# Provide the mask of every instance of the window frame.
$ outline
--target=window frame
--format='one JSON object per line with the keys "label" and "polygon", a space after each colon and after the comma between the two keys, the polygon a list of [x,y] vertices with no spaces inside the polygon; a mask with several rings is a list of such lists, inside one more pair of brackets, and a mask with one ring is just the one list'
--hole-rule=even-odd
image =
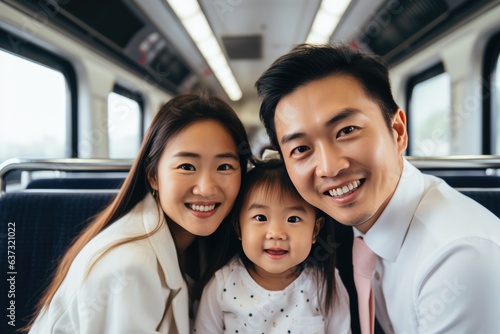
{"label": "window frame", "polygon": [[411,156],[413,152],[412,134],[411,125],[411,116],[412,111],[410,107],[412,101],[413,93],[415,86],[430,79],[446,72],[443,62],[440,62],[420,72],[413,75],[407,80],[406,87],[406,102],[407,124],[406,128],[408,136],[407,155]]}
{"label": "window frame", "polygon": [[140,149],[144,136],[145,115],[144,106],[145,104],[143,95],[139,92],[135,92],[122,86],[123,85],[115,84],[111,92],[121,95],[137,102],[139,106],[140,117],[139,142],[139,149]]}
{"label": "window frame", "polygon": [[3,51],[50,68],[60,72],[66,79],[68,90],[68,102],[69,110],[67,110],[67,124],[66,129],[67,133],[66,144],[67,149],[65,155],[72,158],[78,157],[78,106],[77,77],[74,68],[69,61],[16,35],[16,34],[0,28],[0,49]]}
{"label": "window frame", "polygon": [[498,71],[497,75],[500,75],[500,68],[495,67],[500,58],[500,31],[498,31],[487,41],[483,60],[483,64],[482,79],[483,77],[482,92],[483,96],[482,103],[482,107],[483,111],[482,116],[482,131],[483,135],[482,142],[482,150],[483,154],[493,154],[496,150],[496,144],[495,131],[497,124],[495,123],[500,121],[500,111],[498,109],[496,119],[493,114],[494,110],[493,106],[495,93],[492,90],[493,82],[495,71]]}

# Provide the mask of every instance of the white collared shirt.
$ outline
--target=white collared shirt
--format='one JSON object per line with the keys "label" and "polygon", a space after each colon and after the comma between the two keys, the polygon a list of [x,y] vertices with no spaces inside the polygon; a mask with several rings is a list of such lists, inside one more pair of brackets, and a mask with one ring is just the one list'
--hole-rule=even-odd
{"label": "white collared shirt", "polygon": [[[372,280],[376,302],[376,318],[386,333],[492,333],[500,333],[500,233],[500,220],[485,208],[452,188],[441,179],[422,173],[405,160],[403,172],[395,193],[380,217],[364,237],[365,242],[379,257]],[[354,228],[355,237],[361,233]]]}

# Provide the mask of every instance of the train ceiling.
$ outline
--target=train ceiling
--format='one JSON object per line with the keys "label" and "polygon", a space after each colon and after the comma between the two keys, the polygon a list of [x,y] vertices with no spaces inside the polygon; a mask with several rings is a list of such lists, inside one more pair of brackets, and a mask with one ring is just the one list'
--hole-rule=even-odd
{"label": "train ceiling", "polygon": [[[196,47],[165,0],[4,0],[8,3],[34,16],[43,14],[50,22],[77,38],[144,76],[151,82],[173,94],[202,89],[225,97],[224,92]],[[320,0],[198,0],[200,5],[223,51],[243,93],[243,100],[256,97],[254,84],[259,75],[278,57],[288,51],[295,45],[304,42],[321,2]],[[445,33],[474,13],[497,0],[353,0],[331,38],[332,42],[340,41],[350,43],[353,47],[380,54],[389,65],[401,60],[440,34]]]}

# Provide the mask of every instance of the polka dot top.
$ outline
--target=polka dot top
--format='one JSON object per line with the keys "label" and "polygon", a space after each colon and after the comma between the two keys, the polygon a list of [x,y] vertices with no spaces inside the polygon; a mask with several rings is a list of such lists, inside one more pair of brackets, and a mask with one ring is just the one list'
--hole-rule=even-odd
{"label": "polka dot top", "polygon": [[[314,269],[307,268],[289,285],[282,291],[272,291],[264,289],[254,281],[239,258],[237,257],[216,273],[214,278],[207,284],[201,300],[195,325],[193,332],[197,334],[232,333],[250,333],[254,334],[269,333],[319,334],[326,333],[350,333],[350,318],[347,293],[342,284],[338,295],[343,301],[331,312],[329,317],[324,316],[321,309],[322,302],[318,293],[318,287]],[[328,331],[332,327],[336,327],[335,331]],[[336,272],[338,283],[340,278]]]}

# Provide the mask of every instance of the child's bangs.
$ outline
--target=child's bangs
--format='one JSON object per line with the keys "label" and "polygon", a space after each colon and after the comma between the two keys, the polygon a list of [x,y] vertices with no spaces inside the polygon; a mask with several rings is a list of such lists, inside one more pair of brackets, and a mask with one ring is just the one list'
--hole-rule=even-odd
{"label": "child's bangs", "polygon": [[291,201],[304,201],[286,175],[276,173],[275,175],[270,175],[271,173],[262,176],[262,178],[257,179],[248,187],[247,196],[256,196],[258,190],[264,202],[268,203],[272,202],[287,203]]}

